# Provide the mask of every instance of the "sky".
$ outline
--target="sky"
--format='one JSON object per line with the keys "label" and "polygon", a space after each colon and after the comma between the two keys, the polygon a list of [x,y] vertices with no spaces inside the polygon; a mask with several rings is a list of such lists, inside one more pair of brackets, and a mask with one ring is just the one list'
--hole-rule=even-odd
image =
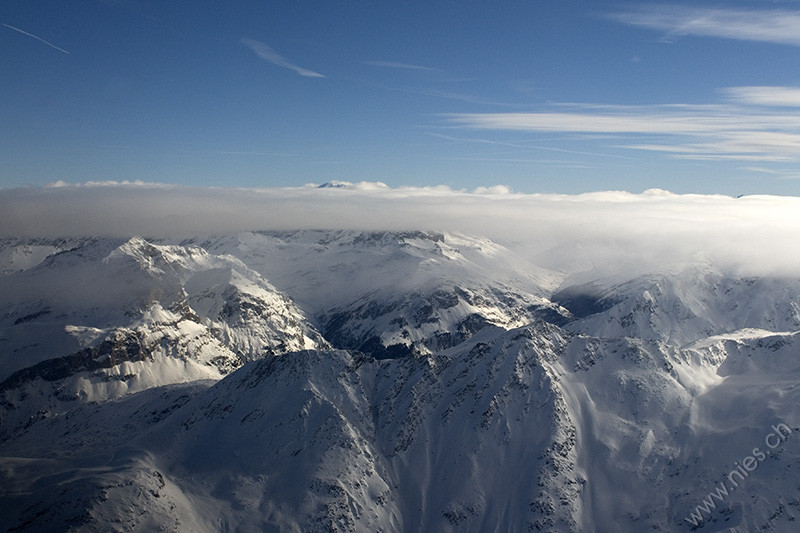
{"label": "sky", "polygon": [[311,2],[303,0],[204,2],[137,0],[6,0],[0,4],[0,188],[39,187],[54,183],[139,182],[198,187],[281,188],[336,181],[385,183],[390,188],[443,186],[458,192],[502,185],[515,192],[572,194],[616,190],[638,193],[655,188],[679,193],[800,196],[800,1],[784,0],[668,3],[561,1]]}

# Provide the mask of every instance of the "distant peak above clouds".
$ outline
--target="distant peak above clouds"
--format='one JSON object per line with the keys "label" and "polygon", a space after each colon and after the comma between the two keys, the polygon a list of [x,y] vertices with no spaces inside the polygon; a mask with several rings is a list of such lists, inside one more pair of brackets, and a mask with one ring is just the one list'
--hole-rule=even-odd
{"label": "distant peak above clouds", "polygon": [[382,182],[368,182],[364,181],[355,183],[347,181],[332,180],[319,185],[311,185],[320,189],[342,189],[366,191],[375,190],[388,190],[389,186]]}

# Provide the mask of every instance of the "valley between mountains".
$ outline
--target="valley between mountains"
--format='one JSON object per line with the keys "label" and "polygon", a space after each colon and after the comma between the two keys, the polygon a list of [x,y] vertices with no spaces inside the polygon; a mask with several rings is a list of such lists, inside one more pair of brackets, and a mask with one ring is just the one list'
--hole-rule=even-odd
{"label": "valley between mountains", "polygon": [[747,276],[703,260],[604,274],[601,268],[560,272],[537,266],[519,244],[457,233],[303,230],[184,238],[129,238],[1,239],[0,246],[0,530],[10,531],[797,531],[800,509],[800,276]]}

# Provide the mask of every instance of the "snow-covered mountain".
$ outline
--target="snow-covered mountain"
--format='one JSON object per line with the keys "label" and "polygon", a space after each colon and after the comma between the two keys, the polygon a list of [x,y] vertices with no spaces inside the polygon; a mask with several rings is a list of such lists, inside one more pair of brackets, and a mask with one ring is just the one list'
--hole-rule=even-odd
{"label": "snow-covered mountain", "polygon": [[[52,381],[85,371],[99,371],[125,391],[200,377],[216,379],[255,358],[309,348],[324,348],[329,346],[290,299],[275,289],[267,280],[232,256],[213,255],[197,247],[152,244],[139,237],[123,242],[105,239],[78,241],[75,246],[50,255],[37,264],[0,278],[4,307],[0,323],[0,379],[4,380],[0,388],[37,378]],[[167,358],[183,360],[183,367],[175,372],[157,368],[143,372],[122,370],[121,363],[152,365]]]}
{"label": "snow-covered mountain", "polygon": [[289,294],[315,320],[319,329],[334,346],[361,351],[379,358],[431,353],[458,344],[486,326],[493,325],[507,329],[527,324],[538,317],[563,322],[568,313],[545,297],[560,283],[563,275],[536,267],[505,248],[487,239],[429,232],[408,232],[302,231],[295,232],[246,233],[201,243],[208,249],[237,256]]}
{"label": "snow-covered mountain", "polygon": [[800,276],[793,278],[764,278],[727,275],[704,261],[664,271],[640,276],[633,279],[599,278],[589,282],[569,283],[552,295],[552,299],[569,309],[578,320],[568,326],[570,330],[601,337],[627,336],[659,341],[680,346],[712,335],[726,333],[746,328],[757,328],[778,332],[800,330]]}
{"label": "snow-covered mountain", "polygon": [[248,233],[167,241],[163,239],[6,240],[0,243],[0,296],[0,515],[0,528],[9,530],[348,531],[793,531],[800,514],[796,474],[800,459],[800,278],[741,277],[701,262],[626,278],[552,272],[538,267],[489,239],[446,233],[412,232],[303,231]]}

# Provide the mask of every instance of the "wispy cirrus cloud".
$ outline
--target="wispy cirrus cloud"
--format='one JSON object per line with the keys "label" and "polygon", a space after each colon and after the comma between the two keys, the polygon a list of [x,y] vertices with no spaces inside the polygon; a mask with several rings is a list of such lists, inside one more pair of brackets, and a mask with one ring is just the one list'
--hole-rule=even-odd
{"label": "wispy cirrus cloud", "polygon": [[722,92],[733,100],[746,104],[766,106],[793,107],[800,107],[800,87],[751,86],[747,87],[735,87],[723,89]]}
{"label": "wispy cirrus cloud", "polygon": [[609,14],[608,18],[629,25],[648,28],[665,32],[665,39],[680,36],[698,36],[764,42],[787,45],[800,46],[800,11],[781,9],[756,9],[710,8],[657,4],[643,4],[630,9]]}
{"label": "wispy cirrus cloud", "polygon": [[800,172],[796,169],[776,169],[760,167],[743,167],[743,169],[752,172],[765,174],[773,176],[779,179],[788,180],[800,180]]}
{"label": "wispy cirrus cloud", "polygon": [[682,134],[711,132],[733,127],[737,124],[733,116],[727,116],[717,108],[710,106],[639,106],[563,105],[558,108],[572,107],[573,111],[565,112],[560,111],[531,113],[500,113],[456,114],[448,115],[450,122],[472,128],[494,130],[511,130],[541,132],[603,133],[676,134]]}
{"label": "wispy cirrus cloud", "polygon": [[731,131],[723,132],[710,140],[684,144],[679,146],[673,145],[628,145],[629,148],[667,152],[688,159],[719,160],[792,162],[798,160],[797,155],[800,151],[800,134],[764,131]]}
{"label": "wispy cirrus cloud", "polygon": [[70,54],[70,52],[51,43],[34,34],[25,31],[19,28],[3,23],[2,26],[37,40],[56,50],[68,55]]}
{"label": "wispy cirrus cloud", "polygon": [[297,66],[287,59],[279,54],[265,43],[257,40],[247,38],[243,38],[239,41],[252,50],[260,58],[270,63],[293,71],[303,77],[323,78],[326,76],[319,73],[308,69]]}
{"label": "wispy cirrus cloud", "polygon": [[712,160],[792,162],[800,161],[800,115],[784,108],[800,105],[800,88],[784,87],[734,87],[721,90],[730,100],[726,103],[707,105],[683,105],[617,106],[581,104],[553,105],[548,111],[533,113],[474,113],[445,115],[447,121],[454,126],[467,129],[540,133],[571,133],[603,139],[617,147],[658,152],[681,159]]}
{"label": "wispy cirrus cloud", "polygon": [[370,60],[361,62],[366,65],[378,67],[401,69],[410,70],[433,71],[439,70],[431,67],[418,65],[399,62],[387,61],[374,61]]}

